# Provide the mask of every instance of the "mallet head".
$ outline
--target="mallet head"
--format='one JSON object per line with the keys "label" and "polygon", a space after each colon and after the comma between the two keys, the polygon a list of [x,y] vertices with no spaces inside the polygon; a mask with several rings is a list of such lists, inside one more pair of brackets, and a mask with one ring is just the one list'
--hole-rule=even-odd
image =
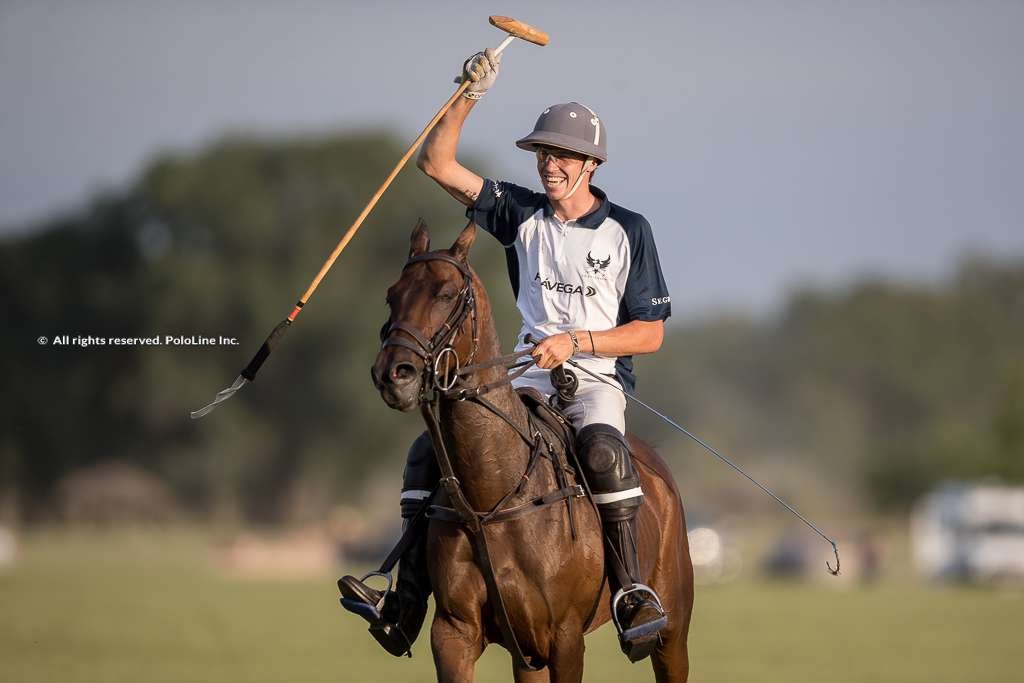
{"label": "mallet head", "polygon": [[489,17],[489,22],[494,26],[504,31],[514,37],[542,46],[548,45],[549,37],[546,33],[513,18],[504,16],[493,15]]}

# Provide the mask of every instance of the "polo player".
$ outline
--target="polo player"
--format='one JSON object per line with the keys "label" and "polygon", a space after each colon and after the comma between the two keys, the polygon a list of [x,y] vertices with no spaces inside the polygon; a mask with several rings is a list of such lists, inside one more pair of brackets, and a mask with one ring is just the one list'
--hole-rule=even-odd
{"label": "polo player", "polygon": [[[489,49],[468,59],[462,73],[472,83],[432,131],[420,153],[417,166],[467,208],[467,216],[499,240],[506,251],[508,273],[523,323],[515,350],[529,350],[528,337],[543,340],[531,349],[536,365],[513,382],[518,387],[533,387],[546,396],[554,394],[549,371],[570,359],[632,392],[635,385],[632,355],[656,352],[662,344],[664,321],[670,316],[670,300],[649,222],[641,215],[610,202],[604,192],[591,184],[596,168],[607,160],[607,136],[603,122],[591,108],[576,102],[552,105],[541,112],[532,132],[515,142],[518,147],[535,154],[542,193],[506,182],[482,178],[456,161],[458,142],[466,117],[499,76],[500,56]],[[625,438],[625,397],[620,390],[581,373],[576,398],[565,410],[577,431],[577,451],[602,519],[609,579],[622,648],[633,662],[648,656],[658,642],[657,631],[667,623],[659,601],[640,572],[637,551],[636,515],[644,496]],[[425,532],[402,555],[395,592],[383,594],[349,575],[338,582],[346,599],[384,608],[370,626],[375,638],[393,655],[404,654],[422,626],[431,590],[426,572]],[[439,474],[429,437],[424,432],[410,448],[401,497],[401,513],[406,523],[415,517],[438,482]]]}

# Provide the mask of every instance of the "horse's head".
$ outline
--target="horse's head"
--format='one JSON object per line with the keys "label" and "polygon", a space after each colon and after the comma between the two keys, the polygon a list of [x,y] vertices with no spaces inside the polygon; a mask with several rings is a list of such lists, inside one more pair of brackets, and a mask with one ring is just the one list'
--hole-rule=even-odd
{"label": "horse's head", "polygon": [[468,264],[468,253],[476,235],[476,225],[468,225],[448,250],[429,251],[429,237],[426,224],[420,219],[411,235],[409,256],[399,280],[388,289],[387,298],[390,316],[382,331],[382,347],[371,370],[374,384],[390,407],[404,411],[417,407],[425,391],[437,386],[448,387],[455,379],[454,372],[458,366],[470,363],[476,350],[477,305],[472,272]]}

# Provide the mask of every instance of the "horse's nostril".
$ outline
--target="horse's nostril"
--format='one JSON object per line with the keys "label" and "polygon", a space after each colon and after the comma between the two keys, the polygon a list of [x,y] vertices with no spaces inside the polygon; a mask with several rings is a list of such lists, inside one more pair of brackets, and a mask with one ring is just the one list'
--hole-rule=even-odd
{"label": "horse's nostril", "polygon": [[411,382],[417,375],[416,369],[411,363],[404,362],[396,364],[392,369],[390,373],[393,383],[397,385],[402,385]]}

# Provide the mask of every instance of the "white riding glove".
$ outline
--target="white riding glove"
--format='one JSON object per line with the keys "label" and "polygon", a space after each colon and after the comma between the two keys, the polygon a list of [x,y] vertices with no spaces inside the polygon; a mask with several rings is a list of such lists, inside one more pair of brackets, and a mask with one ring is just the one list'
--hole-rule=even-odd
{"label": "white riding glove", "polygon": [[500,53],[496,54],[493,48],[488,48],[483,51],[472,56],[464,62],[462,75],[456,79],[457,84],[466,80],[472,81],[462,96],[476,100],[480,99],[490,88],[494,84],[499,72],[501,57]]}

